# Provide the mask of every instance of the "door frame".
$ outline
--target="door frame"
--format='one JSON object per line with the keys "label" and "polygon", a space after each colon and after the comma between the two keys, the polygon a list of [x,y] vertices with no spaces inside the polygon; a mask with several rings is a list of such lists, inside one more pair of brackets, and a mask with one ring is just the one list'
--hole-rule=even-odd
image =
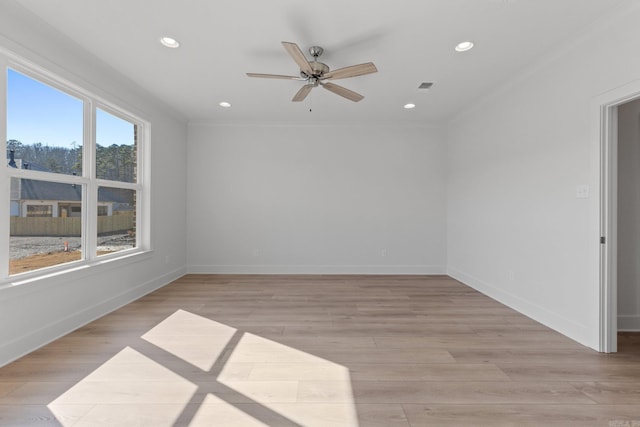
{"label": "door frame", "polygon": [[618,105],[640,98],[640,79],[609,91],[595,98],[592,103],[593,123],[599,124],[594,132],[594,149],[596,153],[599,188],[597,200],[599,207],[599,219],[597,227],[599,233],[598,248],[599,269],[598,273],[599,289],[599,351],[608,353],[617,352],[617,222],[618,202],[617,198],[618,180]]}

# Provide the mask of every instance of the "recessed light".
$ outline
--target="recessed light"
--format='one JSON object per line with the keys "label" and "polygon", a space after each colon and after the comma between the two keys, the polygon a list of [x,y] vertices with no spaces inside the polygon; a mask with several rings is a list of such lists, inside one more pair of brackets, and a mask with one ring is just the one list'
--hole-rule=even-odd
{"label": "recessed light", "polygon": [[169,48],[177,48],[181,45],[180,44],[177,40],[171,37],[166,37],[166,36],[160,38],[160,42],[165,46]]}
{"label": "recessed light", "polygon": [[404,107],[406,109],[412,109],[416,107],[416,105],[412,103],[407,103],[409,104],[405,104]]}
{"label": "recessed light", "polygon": [[474,43],[470,41],[464,41],[456,45],[455,50],[458,52],[464,52],[469,50],[473,48],[474,47]]}
{"label": "recessed light", "polygon": [[220,101],[219,105],[224,108],[230,108],[231,106],[232,105],[228,102],[225,101],[221,102]]}

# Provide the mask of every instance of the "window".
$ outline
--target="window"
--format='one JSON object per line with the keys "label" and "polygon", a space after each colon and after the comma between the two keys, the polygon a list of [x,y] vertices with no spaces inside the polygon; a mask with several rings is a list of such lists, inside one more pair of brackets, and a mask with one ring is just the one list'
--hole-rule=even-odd
{"label": "window", "polygon": [[27,209],[26,216],[29,217],[52,217],[52,205],[27,205]]}
{"label": "window", "polygon": [[[98,245],[96,254],[100,256],[136,247],[136,201],[138,197],[136,187],[130,185],[137,183],[137,169],[138,125],[99,108],[96,111],[96,176],[102,184],[109,179],[109,186],[99,186],[98,191],[98,201],[99,205],[97,211],[97,235]],[[100,214],[106,212],[106,216]]]}
{"label": "window", "polygon": [[49,86],[9,68],[7,74],[7,139],[10,166],[21,169],[41,171],[72,175],[82,175],[82,164],[81,160],[83,136],[83,100]]}
{"label": "window", "polygon": [[[98,225],[97,232],[98,242],[97,255],[103,255],[135,247],[136,233],[136,192],[132,190],[113,187],[100,187],[98,191],[99,201],[105,203],[109,204],[105,206],[99,206],[98,213]],[[107,213],[101,216],[101,211]]]}
{"label": "window", "polygon": [[128,113],[43,73],[15,64],[5,69],[6,105],[6,173],[10,178],[10,189],[1,193],[8,197],[9,244],[0,254],[8,254],[1,276],[17,274],[68,263],[88,262],[99,257],[108,257],[117,252],[144,250],[139,213],[144,190],[140,174],[142,137],[149,126]]}

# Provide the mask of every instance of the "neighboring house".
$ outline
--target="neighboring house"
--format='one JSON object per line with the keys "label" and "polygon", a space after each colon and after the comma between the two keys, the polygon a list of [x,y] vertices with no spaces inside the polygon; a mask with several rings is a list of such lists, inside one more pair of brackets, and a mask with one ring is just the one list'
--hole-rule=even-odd
{"label": "neighboring house", "polygon": [[[78,185],[27,179],[15,179],[11,180],[11,190],[10,215],[24,217],[81,217],[82,186]],[[124,195],[113,189],[101,187],[98,193],[98,216],[111,216],[117,211],[131,211],[133,207]],[[11,167],[47,171],[47,169],[37,164],[24,162],[20,159],[15,159],[11,151],[7,164]]]}

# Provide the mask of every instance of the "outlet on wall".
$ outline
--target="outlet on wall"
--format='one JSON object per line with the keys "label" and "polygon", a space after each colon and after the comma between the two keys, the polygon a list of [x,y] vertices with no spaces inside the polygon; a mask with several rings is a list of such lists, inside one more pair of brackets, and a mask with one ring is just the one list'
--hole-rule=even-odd
{"label": "outlet on wall", "polygon": [[387,249],[381,249],[380,253],[381,257],[387,257],[388,253]]}

